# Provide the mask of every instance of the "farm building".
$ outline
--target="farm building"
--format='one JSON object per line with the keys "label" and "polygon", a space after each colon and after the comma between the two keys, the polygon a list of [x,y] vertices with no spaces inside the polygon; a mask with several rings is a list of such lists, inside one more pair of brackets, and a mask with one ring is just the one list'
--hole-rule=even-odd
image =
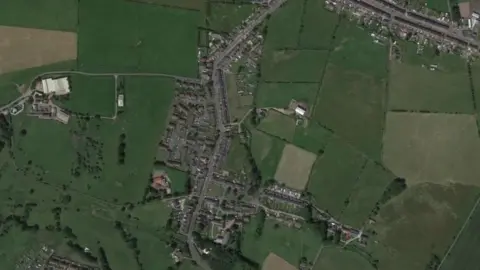
{"label": "farm building", "polygon": [[56,95],[64,95],[70,93],[70,85],[68,79],[68,77],[63,77],[61,78],[54,79],[50,78],[42,79],[41,84],[41,91],[46,94],[50,94],[52,93]]}
{"label": "farm building", "polygon": [[297,106],[295,109],[295,113],[300,116],[305,116],[307,111],[305,107],[298,105]]}

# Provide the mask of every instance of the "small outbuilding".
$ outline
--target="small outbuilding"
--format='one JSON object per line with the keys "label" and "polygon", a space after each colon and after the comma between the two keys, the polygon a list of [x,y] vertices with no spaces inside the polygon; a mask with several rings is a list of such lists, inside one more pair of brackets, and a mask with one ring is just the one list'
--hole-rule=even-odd
{"label": "small outbuilding", "polygon": [[298,105],[295,109],[295,112],[296,114],[301,116],[305,116],[306,112],[307,111],[303,108],[299,106]]}

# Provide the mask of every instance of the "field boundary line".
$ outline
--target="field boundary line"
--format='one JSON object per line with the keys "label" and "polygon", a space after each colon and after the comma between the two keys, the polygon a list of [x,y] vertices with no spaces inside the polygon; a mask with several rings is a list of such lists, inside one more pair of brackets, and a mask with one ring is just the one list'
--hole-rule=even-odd
{"label": "field boundary line", "polygon": [[330,47],[328,50],[326,60],[321,74],[319,80],[319,88],[317,89],[310,115],[314,118],[316,106],[321,92],[323,87],[323,82],[330,62],[330,58],[333,51],[334,51],[334,47],[336,38],[336,34],[340,25],[342,21],[342,16],[338,16],[338,19],[333,32],[331,36]]}
{"label": "field boundary line", "polygon": [[457,234],[454,240],[445,254],[440,263],[436,269],[436,270],[440,270],[442,266],[448,255],[451,251],[460,237],[463,231],[466,227],[469,222],[469,221],[476,209],[480,203],[480,196],[479,196],[466,219],[462,226],[460,230]]}

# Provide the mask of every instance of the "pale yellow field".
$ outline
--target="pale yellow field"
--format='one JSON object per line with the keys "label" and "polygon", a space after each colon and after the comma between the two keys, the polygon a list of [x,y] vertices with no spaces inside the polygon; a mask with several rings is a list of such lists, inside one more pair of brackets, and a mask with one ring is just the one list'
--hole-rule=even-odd
{"label": "pale yellow field", "polygon": [[471,115],[451,114],[396,113],[388,113],[384,138],[383,159],[384,163],[394,174],[407,180],[407,185],[429,182],[440,184],[459,183],[480,186],[480,142],[475,117]]}
{"label": "pale yellow field", "polygon": [[298,270],[294,266],[290,264],[282,258],[273,253],[270,253],[267,257],[263,263],[262,268],[262,270]]}
{"label": "pale yellow field", "polygon": [[56,31],[16,27],[0,26],[0,74],[45,65],[52,64],[58,62],[77,59],[77,37],[76,33]]}
{"label": "pale yellow field", "polygon": [[303,190],[307,184],[312,166],[315,161],[317,156],[313,153],[307,151],[303,149],[297,147],[291,144],[287,144],[283,150],[282,156],[276,171],[275,175],[275,179],[280,182],[285,184],[288,187],[299,190]]}

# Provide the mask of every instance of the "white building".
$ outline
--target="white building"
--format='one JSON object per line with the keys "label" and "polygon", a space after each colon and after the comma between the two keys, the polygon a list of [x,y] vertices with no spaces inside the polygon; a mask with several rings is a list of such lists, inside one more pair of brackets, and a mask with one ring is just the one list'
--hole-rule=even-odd
{"label": "white building", "polygon": [[305,116],[306,112],[307,111],[299,106],[298,105],[295,109],[295,113],[298,115],[303,116]]}
{"label": "white building", "polygon": [[117,103],[118,107],[124,107],[124,96],[123,94],[119,94],[117,98]]}
{"label": "white building", "polygon": [[46,94],[50,94],[52,93],[56,95],[64,95],[70,93],[70,85],[67,77],[61,77],[63,78],[59,78],[53,79],[51,78],[43,79],[41,83],[41,91]]}

